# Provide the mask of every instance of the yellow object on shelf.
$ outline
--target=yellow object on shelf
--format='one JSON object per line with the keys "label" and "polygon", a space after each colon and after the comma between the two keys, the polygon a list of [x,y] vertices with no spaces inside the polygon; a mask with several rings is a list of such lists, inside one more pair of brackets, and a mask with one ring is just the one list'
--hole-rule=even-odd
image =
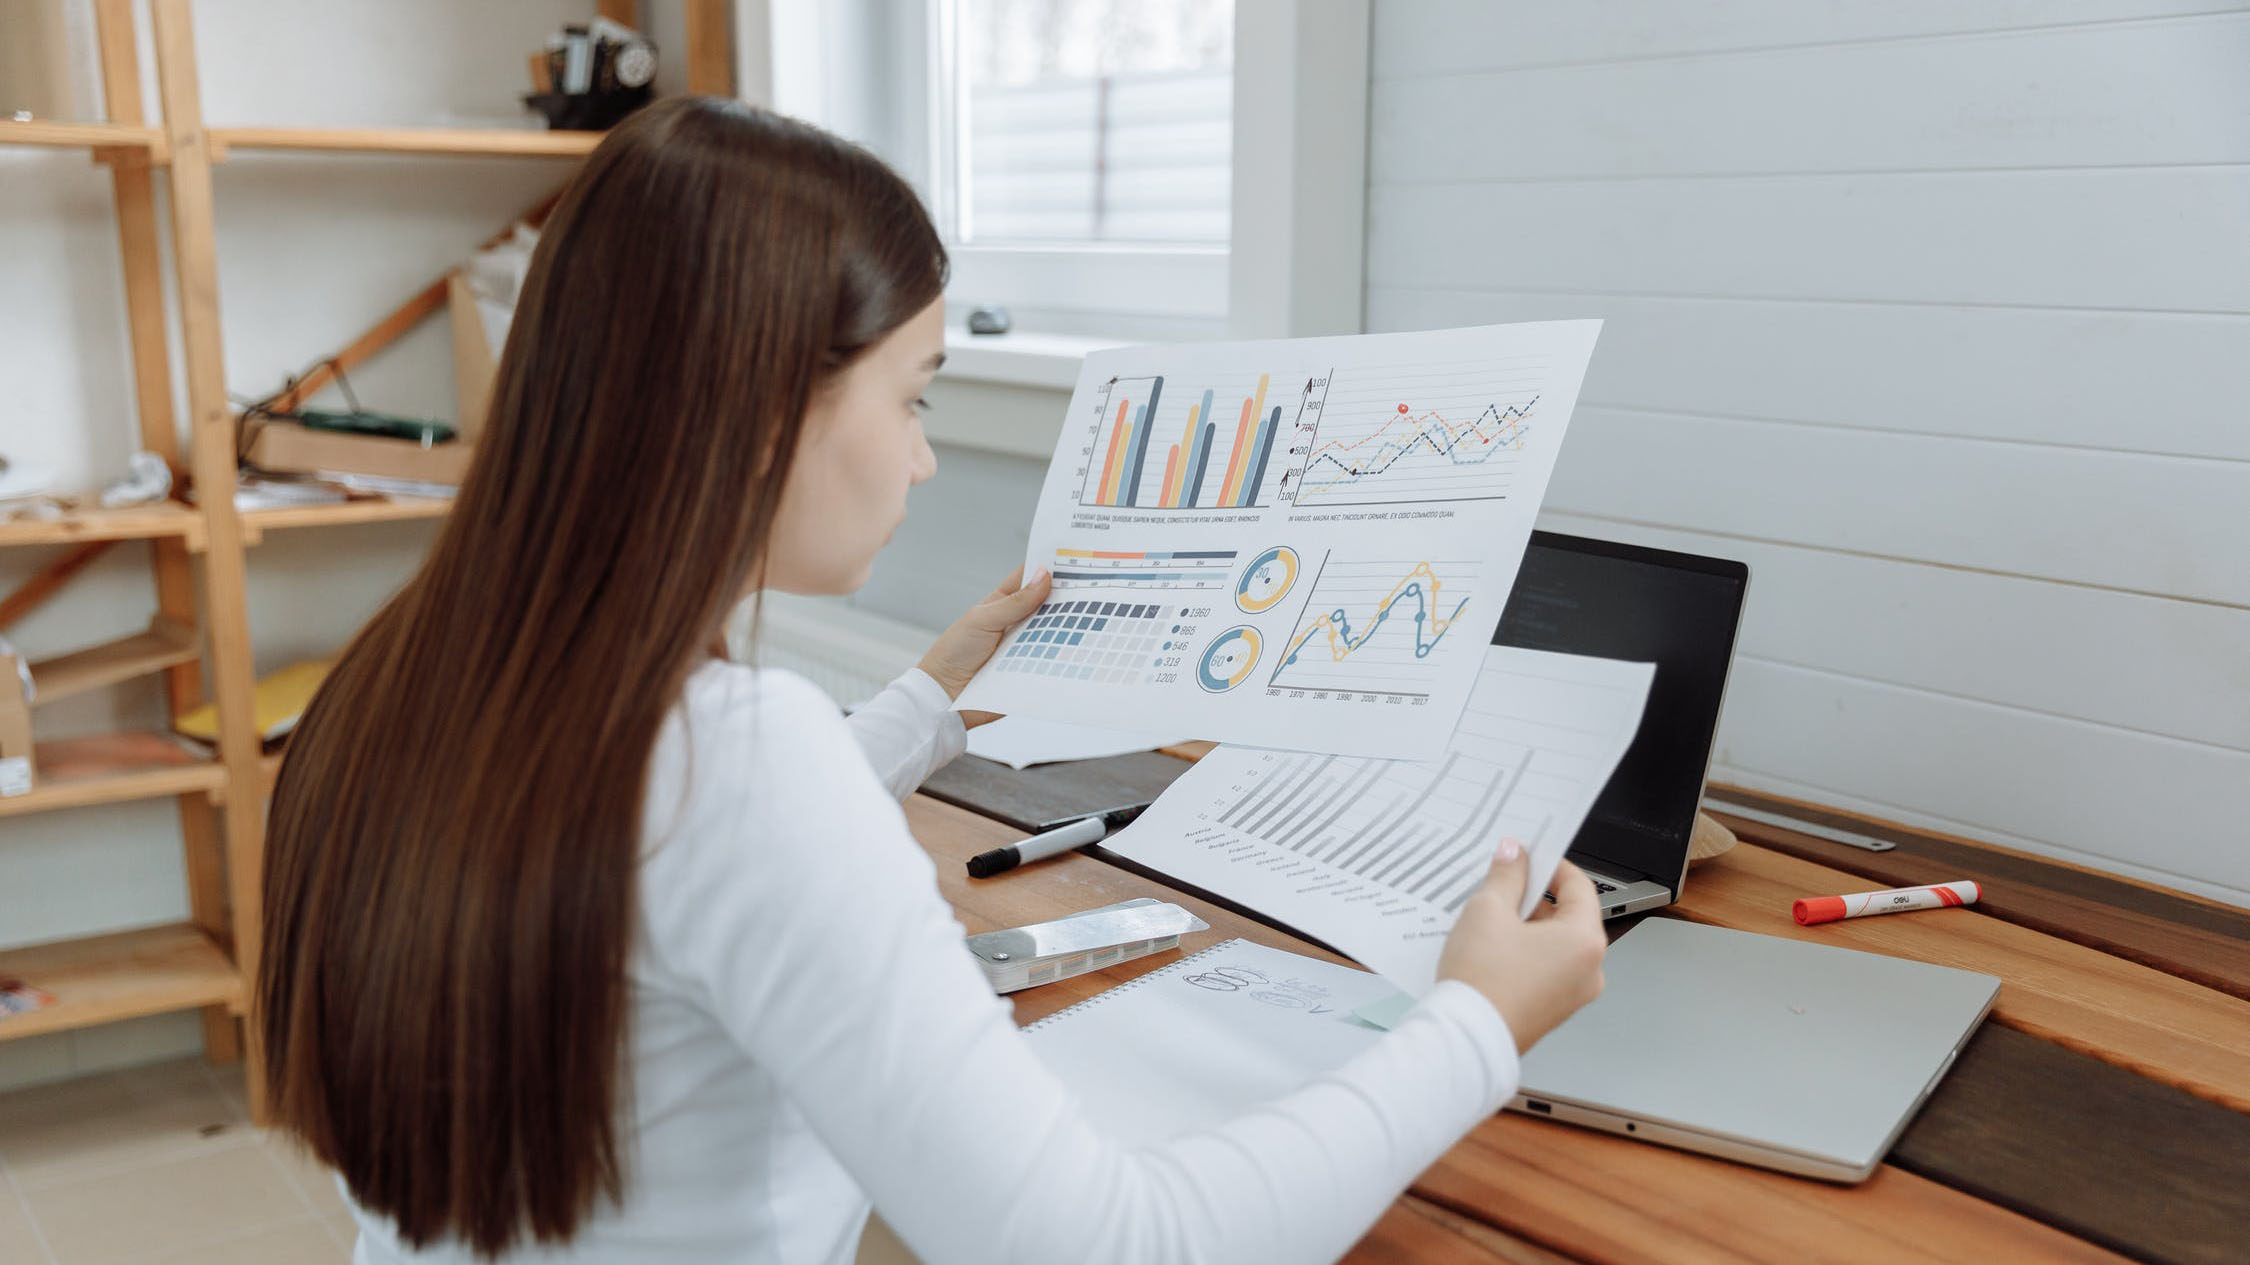
{"label": "yellow object on shelf", "polygon": [[[296,662],[258,680],[253,695],[253,715],[262,739],[269,741],[282,737],[292,730],[332,666],[331,660]],[[173,726],[182,735],[212,743],[219,741],[216,705],[206,704],[180,716]]]}

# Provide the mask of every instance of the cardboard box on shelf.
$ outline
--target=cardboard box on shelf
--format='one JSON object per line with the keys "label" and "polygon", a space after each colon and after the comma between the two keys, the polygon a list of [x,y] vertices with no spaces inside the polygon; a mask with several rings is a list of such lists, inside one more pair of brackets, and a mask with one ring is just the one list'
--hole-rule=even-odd
{"label": "cardboard box on shelf", "polygon": [[466,472],[475,448],[463,439],[426,447],[408,440],[317,430],[292,422],[274,420],[259,426],[246,456],[251,465],[268,472],[319,475],[352,474],[418,482],[458,486]]}

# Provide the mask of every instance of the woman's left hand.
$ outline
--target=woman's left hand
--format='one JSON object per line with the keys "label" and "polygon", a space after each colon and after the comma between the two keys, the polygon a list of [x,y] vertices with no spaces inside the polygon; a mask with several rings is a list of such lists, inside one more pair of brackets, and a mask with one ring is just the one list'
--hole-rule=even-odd
{"label": "woman's left hand", "polygon": [[[956,700],[975,674],[993,654],[1006,630],[1029,616],[1049,594],[1050,576],[1042,570],[1025,581],[1021,567],[941,634],[918,666]],[[963,712],[964,724],[972,728],[999,718],[996,712]]]}

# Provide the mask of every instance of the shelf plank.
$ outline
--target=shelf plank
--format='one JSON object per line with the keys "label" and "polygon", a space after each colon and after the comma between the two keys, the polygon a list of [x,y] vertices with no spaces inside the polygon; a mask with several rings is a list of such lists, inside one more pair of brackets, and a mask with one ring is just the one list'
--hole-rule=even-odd
{"label": "shelf plank", "polygon": [[166,734],[143,731],[46,741],[33,745],[34,788],[24,795],[0,797],[0,817],[199,792],[219,792],[227,785],[225,768],[184,748]]}
{"label": "shelf plank", "polygon": [[180,537],[191,552],[201,552],[205,543],[204,521],[195,509],[179,502],[169,501],[153,505],[120,509],[80,508],[53,518],[18,517],[0,521],[0,546],[62,544],[96,541]]}
{"label": "shelf plank", "polygon": [[222,160],[233,150],[257,150],[473,156],[578,157],[591,152],[605,134],[601,132],[512,129],[394,128],[309,128],[235,127],[208,129],[215,159]]}
{"label": "shelf plank", "polygon": [[442,517],[452,506],[451,498],[378,497],[356,499],[339,503],[280,507],[244,512],[241,520],[244,546],[251,547],[261,544],[266,530],[313,527],[328,527]]}
{"label": "shelf plank", "polygon": [[37,689],[35,705],[43,705],[90,690],[199,659],[200,644],[193,628],[160,616],[152,621],[149,631],[30,664],[30,671]]}
{"label": "shelf plank", "polygon": [[121,147],[147,151],[153,159],[161,155],[165,147],[164,134],[155,127],[96,122],[65,122],[46,120],[17,121],[0,119],[0,144],[48,147],[97,149]]}
{"label": "shelf plank", "polygon": [[247,511],[241,515],[246,544],[257,544],[264,531],[272,529],[331,526],[440,517],[450,510],[452,500],[444,498],[387,497],[357,499],[338,503],[280,507]]}
{"label": "shelf plank", "polygon": [[42,1009],[0,1018],[0,1041],[126,1019],[214,1005],[242,1012],[244,991],[238,971],[214,942],[192,924],[171,925],[0,951],[0,977],[19,977],[57,999]]}

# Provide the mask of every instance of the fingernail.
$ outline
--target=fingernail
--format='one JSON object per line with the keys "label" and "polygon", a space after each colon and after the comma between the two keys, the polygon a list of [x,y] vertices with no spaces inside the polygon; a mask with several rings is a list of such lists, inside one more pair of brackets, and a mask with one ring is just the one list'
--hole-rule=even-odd
{"label": "fingernail", "polygon": [[1504,837],[1499,843],[1496,854],[1497,860],[1504,862],[1514,861],[1521,853],[1521,844],[1519,840],[1513,837]]}
{"label": "fingernail", "polygon": [[1032,571],[1025,582],[1026,587],[1043,582],[1048,578],[1048,571],[1044,568],[1037,568]]}

